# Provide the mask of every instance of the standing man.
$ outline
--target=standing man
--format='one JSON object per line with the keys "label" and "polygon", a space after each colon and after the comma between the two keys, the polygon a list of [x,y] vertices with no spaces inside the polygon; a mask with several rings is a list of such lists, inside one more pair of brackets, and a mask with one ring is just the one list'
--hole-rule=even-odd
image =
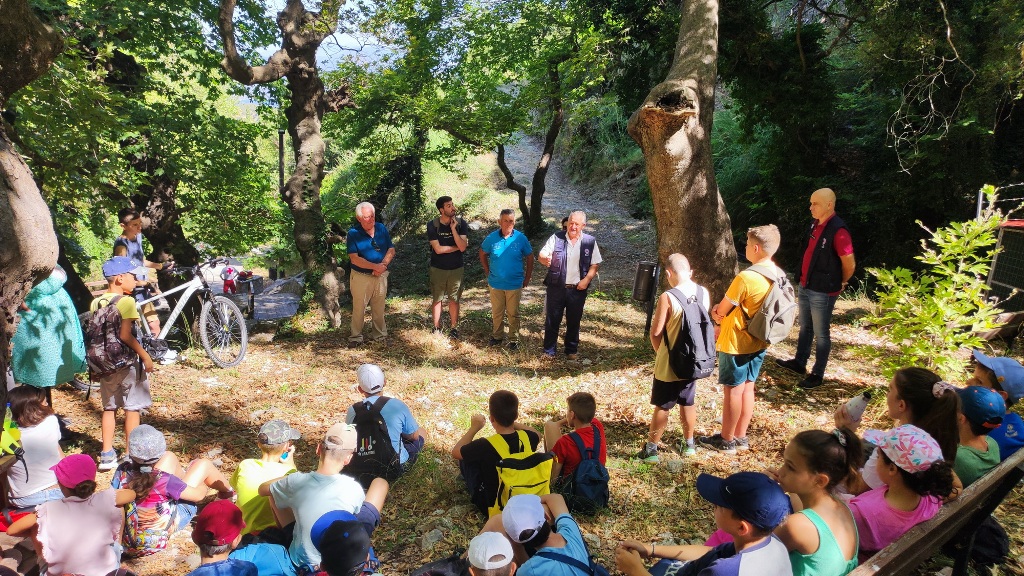
{"label": "standing man", "polygon": [[346,241],[351,266],[350,283],[349,287],[353,302],[351,329],[348,346],[352,348],[360,346],[364,340],[362,332],[365,320],[365,310],[368,303],[371,309],[372,326],[370,340],[374,341],[386,337],[387,331],[384,314],[387,290],[388,268],[395,257],[395,248],[385,225],[375,222],[375,208],[370,202],[362,202],[356,206],[355,213],[358,225],[349,230]]}
{"label": "standing man", "polygon": [[[835,214],[835,194],[829,187],[815,190],[810,199],[810,210],[813,221],[810,225],[808,243],[802,259],[800,288],[798,297],[800,328],[795,358],[787,360],[776,360],[777,365],[806,377],[798,384],[801,388],[812,389],[822,385],[826,365],[831,348],[830,329],[830,320],[837,297],[846,286],[855,270],[855,260],[851,238],[844,221]],[[809,375],[806,371],[806,365],[810,357],[812,338],[815,342],[815,361]]]}
{"label": "standing man", "polygon": [[602,259],[600,251],[593,236],[581,232],[586,224],[586,214],[581,211],[574,211],[569,216],[566,230],[552,235],[539,252],[539,261],[550,268],[543,283],[547,286],[545,307],[546,311],[543,348],[545,356],[553,358],[556,354],[558,332],[564,312],[566,320],[564,347],[568,360],[576,360],[579,343],[579,330],[588,288],[597,271]]}
{"label": "standing man", "polygon": [[441,333],[440,323],[441,319],[443,299],[447,295],[450,324],[449,336],[456,341],[459,337],[457,328],[464,268],[464,254],[468,246],[468,227],[465,221],[457,217],[455,208],[451,197],[443,195],[434,202],[441,215],[427,223],[427,236],[431,249],[430,258],[429,279],[432,301],[433,332],[437,334]]}
{"label": "standing man", "polygon": [[489,234],[484,240],[479,250],[479,256],[490,290],[493,329],[490,341],[491,346],[501,345],[505,336],[504,320],[507,315],[509,350],[519,350],[519,305],[522,291],[530,282],[534,264],[534,258],[531,246],[525,235],[515,229],[515,212],[511,209],[505,209],[500,212],[499,221],[499,229]]}

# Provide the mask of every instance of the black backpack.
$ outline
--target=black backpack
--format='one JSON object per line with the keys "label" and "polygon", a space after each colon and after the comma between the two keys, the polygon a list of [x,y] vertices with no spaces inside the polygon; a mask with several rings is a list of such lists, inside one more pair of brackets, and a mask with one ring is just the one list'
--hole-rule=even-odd
{"label": "black backpack", "polygon": [[581,462],[574,470],[565,493],[568,507],[572,512],[589,514],[608,506],[609,498],[609,474],[607,468],[599,460],[602,441],[599,429],[592,424],[594,440],[592,449],[586,448],[580,435],[574,431],[569,434],[581,455]]}
{"label": "black backpack", "polygon": [[680,380],[691,380],[705,378],[711,375],[715,367],[716,356],[714,332],[714,327],[706,309],[702,303],[703,288],[698,286],[694,297],[687,297],[676,287],[667,291],[682,305],[682,312],[680,329],[669,349],[669,364],[672,370]]}
{"label": "black backpack", "polygon": [[401,474],[400,457],[396,451],[390,437],[387,424],[380,411],[390,398],[380,396],[369,408],[363,400],[352,405],[355,413],[353,422],[357,432],[357,448],[349,464],[344,467],[344,473],[356,478],[366,489],[374,478],[380,477],[392,482]]}
{"label": "black backpack", "polygon": [[95,381],[137,361],[139,356],[120,339],[122,316],[116,305],[123,296],[117,295],[106,301],[100,300],[98,308],[92,314],[85,331],[86,359],[91,379]]}

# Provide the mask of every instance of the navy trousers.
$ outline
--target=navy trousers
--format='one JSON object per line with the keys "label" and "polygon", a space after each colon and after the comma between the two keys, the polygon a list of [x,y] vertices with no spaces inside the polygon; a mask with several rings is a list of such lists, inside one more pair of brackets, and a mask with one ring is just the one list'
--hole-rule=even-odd
{"label": "navy trousers", "polygon": [[577,354],[579,345],[579,332],[584,306],[587,296],[588,290],[578,290],[574,287],[569,288],[564,286],[548,287],[546,295],[546,311],[544,341],[543,345],[545,354],[555,355],[559,329],[564,314],[566,322],[566,329],[564,343],[564,350],[566,354]]}

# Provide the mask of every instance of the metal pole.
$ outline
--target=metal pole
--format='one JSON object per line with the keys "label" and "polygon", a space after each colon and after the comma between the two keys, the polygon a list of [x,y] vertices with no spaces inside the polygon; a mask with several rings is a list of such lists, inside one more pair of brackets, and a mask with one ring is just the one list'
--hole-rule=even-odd
{"label": "metal pole", "polygon": [[279,188],[284,188],[284,139],[285,129],[278,129],[279,139]]}
{"label": "metal pole", "polygon": [[976,220],[980,222],[982,217],[983,204],[984,196],[983,191],[979,188],[977,199],[976,216]]}

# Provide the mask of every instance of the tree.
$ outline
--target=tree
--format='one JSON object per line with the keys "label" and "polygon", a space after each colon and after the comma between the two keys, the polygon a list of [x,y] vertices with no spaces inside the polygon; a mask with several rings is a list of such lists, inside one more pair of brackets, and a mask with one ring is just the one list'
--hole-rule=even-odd
{"label": "tree", "polygon": [[[57,259],[57,243],[49,212],[29,169],[8,136],[10,126],[6,120],[0,120],[0,373],[6,374],[9,363],[9,343],[15,331],[17,310],[31,287],[50,273]],[[12,94],[45,73],[64,46],[60,36],[34,14],[26,0],[5,0],[0,6],[0,18],[5,24],[0,31],[0,109],[5,108]],[[0,393],[6,398],[6,386]]]}
{"label": "tree", "polygon": [[670,253],[678,252],[690,258],[710,263],[708,267],[695,267],[695,279],[716,294],[724,293],[736,271],[737,262],[730,219],[716,185],[710,144],[714,112],[718,31],[718,0],[684,0],[673,64],[665,81],[653,88],[639,109],[634,112],[628,123],[629,134],[640,146],[644,153],[657,227],[659,256],[663,262]]}
{"label": "tree", "polygon": [[283,10],[278,13],[277,23],[282,35],[282,46],[261,65],[252,66],[238,53],[234,21],[237,0],[221,0],[218,25],[224,48],[222,67],[230,77],[247,86],[272,83],[287,77],[290,99],[286,114],[295,160],[295,170],[279,193],[293,216],[295,244],[305,267],[314,278],[319,277],[317,298],[328,321],[335,328],[341,325],[339,298],[344,288],[342,271],[334,261],[328,241],[328,230],[321,208],[320,190],[324,175],[324,142],[320,132],[324,114],[352,105],[347,86],[340,86],[327,92],[317,69],[316,50],[324,40],[335,32],[343,0],[327,0],[321,3],[321,12],[309,12],[301,0],[288,0]]}

